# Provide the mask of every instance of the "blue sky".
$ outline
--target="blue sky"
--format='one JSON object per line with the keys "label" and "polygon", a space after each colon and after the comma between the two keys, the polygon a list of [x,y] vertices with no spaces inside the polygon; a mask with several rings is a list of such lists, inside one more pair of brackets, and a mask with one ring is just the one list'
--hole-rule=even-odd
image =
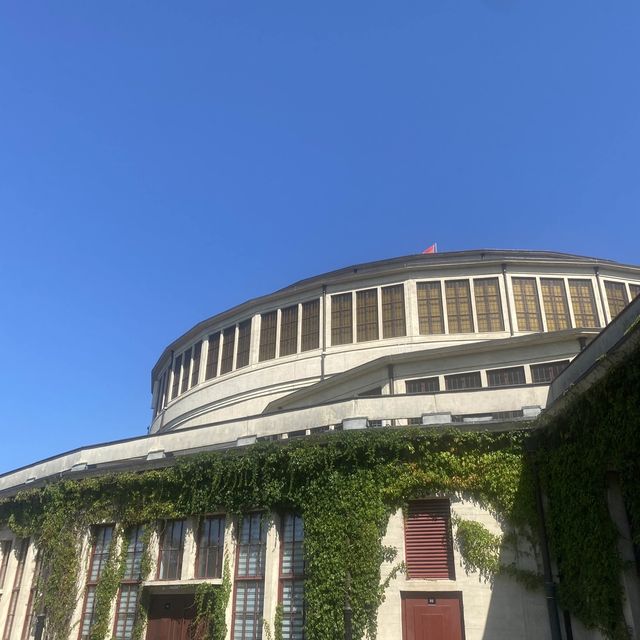
{"label": "blue sky", "polygon": [[440,249],[497,248],[551,249],[639,263],[640,147],[640,4],[636,2],[521,0],[338,1],[74,2],[5,2],[0,5],[0,334],[3,361],[0,370],[0,472],[85,444],[143,434],[150,421],[150,369],[165,346],[193,324],[233,305],[311,275],[353,263],[419,252],[436,240]]}

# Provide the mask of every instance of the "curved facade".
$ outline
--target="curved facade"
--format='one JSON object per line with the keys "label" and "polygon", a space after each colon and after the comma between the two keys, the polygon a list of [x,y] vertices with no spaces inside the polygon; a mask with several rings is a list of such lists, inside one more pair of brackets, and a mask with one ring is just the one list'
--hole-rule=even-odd
{"label": "curved facade", "polygon": [[[349,398],[425,393],[442,394],[469,389],[549,383],[550,373],[539,365],[570,360],[588,340],[613,319],[640,291],[640,268],[609,261],[558,253],[482,250],[452,253],[417,255],[357,265],[304,280],[274,293],[247,302],[196,325],[164,350],[152,372],[153,414],[150,433],[221,423],[296,408],[312,407]],[[409,406],[383,418],[412,420],[421,414]],[[493,343],[490,356],[480,343],[506,339],[504,346]],[[504,372],[502,385],[495,370],[521,368]],[[542,404],[534,393],[529,399],[533,405]]]}

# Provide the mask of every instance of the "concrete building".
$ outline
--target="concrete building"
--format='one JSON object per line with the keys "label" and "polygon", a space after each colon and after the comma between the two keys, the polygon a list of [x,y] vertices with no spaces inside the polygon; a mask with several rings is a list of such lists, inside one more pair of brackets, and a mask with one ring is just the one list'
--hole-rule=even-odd
{"label": "concrete building", "polygon": [[[164,349],[152,371],[152,419],[147,435],[73,450],[0,476],[0,497],[10,501],[20,490],[40,488],[63,479],[84,479],[110,473],[162,468],[200,452],[235,450],[263,441],[298,441],[337,431],[417,427],[485,431],[528,429],[549,404],[549,387],[560,376],[566,386],[551,388],[555,408],[562,406],[561,392],[585,372],[572,361],[588,362],[595,338],[623,311],[628,330],[640,295],[640,267],[558,253],[486,250],[411,256],[354,266],[311,278],[230,309],[196,325]],[[193,612],[195,588],[202,583],[221,585],[226,557],[233,589],[225,613],[229,640],[254,640],[265,637],[264,621],[272,625],[284,613],[281,638],[304,639],[303,519],[296,512],[265,515],[200,514],[146,525],[146,539],[141,525],[116,544],[127,545],[129,562],[109,612],[108,631],[119,640],[132,639],[142,594],[148,616],[144,638],[194,638]],[[430,638],[478,640],[492,638],[555,638],[544,594],[501,576],[492,579],[468,568],[455,541],[457,521],[479,522],[496,537],[505,533],[505,524],[493,511],[462,494],[438,494],[411,501],[390,516],[383,543],[396,549],[407,568],[391,581],[377,615],[379,640]],[[16,536],[6,524],[0,531],[0,631],[4,640],[37,638],[36,575],[41,574],[37,545]],[[89,639],[94,622],[97,588],[118,523],[96,522],[85,538],[75,609],[70,615],[70,638]],[[524,552],[509,561],[520,570],[542,573],[542,559]],[[573,620],[574,638],[602,637]],[[145,544],[153,565],[143,580],[139,568]],[[393,562],[381,567],[382,579],[392,570]],[[630,627],[636,613],[628,613]]]}

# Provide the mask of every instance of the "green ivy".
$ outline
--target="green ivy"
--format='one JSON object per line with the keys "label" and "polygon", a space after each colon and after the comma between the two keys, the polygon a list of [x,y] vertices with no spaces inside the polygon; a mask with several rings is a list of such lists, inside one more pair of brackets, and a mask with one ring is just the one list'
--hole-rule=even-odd
{"label": "green ivy", "polygon": [[227,557],[224,562],[222,585],[215,585],[208,583],[201,583],[196,587],[195,600],[196,613],[194,625],[197,630],[197,637],[203,640],[225,640],[227,632],[226,619],[226,611],[231,591],[231,582],[230,571]]}

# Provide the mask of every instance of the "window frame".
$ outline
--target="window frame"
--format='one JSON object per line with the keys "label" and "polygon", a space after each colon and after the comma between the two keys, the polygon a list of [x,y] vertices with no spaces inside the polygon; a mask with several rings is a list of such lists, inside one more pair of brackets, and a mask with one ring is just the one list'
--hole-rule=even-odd
{"label": "window frame", "polygon": [[[178,581],[182,579],[185,543],[186,525],[186,519],[172,519],[163,521],[163,528],[159,536],[157,565],[156,570],[156,581]],[[177,559],[176,576],[174,577],[164,575],[164,559],[163,555],[168,552],[175,552]],[[178,547],[166,547],[167,526],[171,526],[172,540],[174,528],[179,523],[181,527],[180,538],[180,543]],[[168,565],[170,570],[171,564]]]}
{"label": "window frame", "polygon": [[[195,542],[196,546],[194,577],[197,579],[218,579],[222,578],[223,566],[225,547],[226,523],[226,518],[225,514],[207,514],[201,518],[198,524],[197,535]],[[201,546],[202,534],[202,530],[204,523],[212,520],[218,520],[218,528],[220,536],[219,545],[213,545],[209,544],[205,547]],[[217,547],[217,556],[215,564],[214,575],[207,575],[209,565],[208,550],[214,546]],[[204,573],[200,573],[200,560],[203,549],[207,549],[207,560],[205,564],[206,568]],[[211,538],[209,531],[208,541],[210,542]]]}
{"label": "window frame", "polygon": [[[306,577],[306,563],[304,559],[304,525],[302,517],[298,514],[293,512],[286,512],[280,517],[279,546],[278,575],[278,603],[283,607],[282,618],[282,624],[284,625],[287,615],[284,609],[284,591],[285,585],[290,584],[292,589],[292,594],[294,587],[301,582],[304,595],[304,584]],[[291,564],[295,568],[295,549],[297,543],[300,543],[302,558],[302,572],[298,573],[294,571],[286,574],[283,571],[283,564],[286,544],[291,544],[294,549],[292,556],[294,559]],[[305,640],[306,635],[304,626],[306,615],[306,609],[303,594],[302,613],[302,634],[297,637],[290,636],[286,639],[284,629],[281,629],[282,637],[286,640]],[[286,523],[286,519],[290,517],[294,518],[293,528],[294,532],[294,539],[290,542],[285,541]],[[298,519],[303,532],[302,540],[295,540],[296,522]],[[295,615],[288,616],[292,628],[293,622]],[[292,602],[295,597],[292,595]]]}

